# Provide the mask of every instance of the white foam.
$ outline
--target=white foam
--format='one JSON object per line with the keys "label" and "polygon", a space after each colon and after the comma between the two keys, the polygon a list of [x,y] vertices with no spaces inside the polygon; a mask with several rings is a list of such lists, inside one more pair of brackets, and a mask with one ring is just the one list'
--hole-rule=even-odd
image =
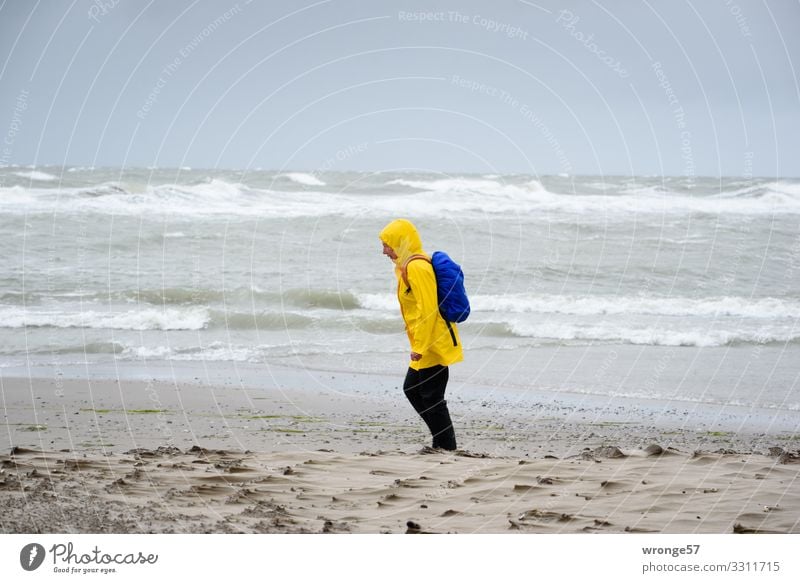
{"label": "white foam", "polygon": [[547,193],[541,183],[535,180],[531,180],[521,186],[510,184],[506,184],[501,181],[482,178],[464,178],[455,177],[433,180],[419,180],[397,179],[386,182],[387,185],[399,185],[442,195],[476,194],[484,196],[489,195],[503,198],[522,199],[529,198],[530,193]]}
{"label": "white foam", "polygon": [[[502,314],[522,314],[526,313],[563,314],[588,316],[597,315],[618,315],[635,314],[665,316],[688,316],[718,318],[730,317],[760,319],[800,318],[800,301],[768,297],[755,299],[743,297],[717,297],[695,298],[687,297],[589,296],[513,294],[497,295],[476,295],[470,295],[470,303],[473,313]],[[377,294],[363,293],[356,295],[358,305],[364,309],[379,311],[393,310],[397,308],[397,299],[394,294]]]}
{"label": "white foam", "polygon": [[368,310],[383,311],[398,310],[398,302],[396,297],[392,294],[380,294],[364,293],[362,294],[356,294],[356,300],[361,307]]}
{"label": "white foam", "polygon": [[0,328],[44,327],[137,330],[199,330],[204,328],[209,320],[209,313],[206,308],[196,307],[179,308],[171,307],[160,309],[148,308],[118,312],[105,312],[92,310],[72,312],[45,310],[36,310],[20,307],[2,307],[0,311]]}
{"label": "white foam", "polygon": [[252,362],[257,361],[260,352],[259,348],[230,346],[219,342],[213,342],[206,348],[196,347],[139,346],[126,348],[120,355],[122,359],[131,360],[148,360],[203,361],[219,361]]}
{"label": "white foam", "polygon": [[793,197],[800,198],[800,183],[796,182],[778,181],[767,184],[767,189],[770,191],[789,195]]}
{"label": "white foam", "polygon": [[[537,180],[514,184],[474,177],[463,178],[455,177],[435,180],[394,179],[385,184],[408,187],[408,191],[382,193],[379,187],[367,194],[314,191],[283,191],[252,187],[215,178],[196,184],[162,184],[137,186],[134,192],[125,191],[118,183],[107,182],[91,188],[24,188],[19,186],[0,189],[0,212],[35,213],[74,213],[89,212],[119,215],[166,215],[189,219],[200,216],[295,217],[345,216],[378,217],[405,215],[411,206],[415,216],[439,217],[453,213],[455,208],[463,218],[478,218],[489,215],[551,221],[561,217],[574,222],[576,214],[601,221],[630,220],[637,214],[656,215],[680,215],[694,213],[760,215],[800,215],[800,185],[785,181],[762,183],[757,187],[746,187],[747,192],[728,197],[700,193],[693,195],[663,192],[658,186],[635,187],[613,194],[577,194],[548,192]],[[310,174],[288,173],[294,182],[320,187],[325,184]]]}
{"label": "white foam", "polygon": [[478,295],[469,297],[473,311],[509,313],[544,313],[586,315],[613,315],[638,314],[672,316],[729,317],[773,319],[778,318],[800,318],[800,301],[768,297],[755,299],[743,297],[709,297],[700,299],[687,297],[587,296],[510,294],[506,295]]}
{"label": "white foam", "polygon": [[279,176],[287,178],[296,183],[307,186],[325,186],[326,183],[322,181],[315,176],[311,174],[296,172],[292,172],[279,175]]}
{"label": "white foam", "polygon": [[32,171],[15,172],[14,174],[17,176],[28,179],[38,181],[52,181],[57,180],[57,177],[53,175],[44,172],[32,170]]}
{"label": "white foam", "polygon": [[800,339],[800,331],[775,328],[757,330],[692,328],[670,329],[662,327],[644,327],[638,328],[622,326],[617,324],[585,325],[570,323],[560,323],[548,322],[537,324],[518,322],[509,322],[506,327],[513,335],[521,337],[567,341],[591,341],[620,342],[638,345],[710,347],[727,345],[733,343],[750,343],[793,342]]}
{"label": "white foam", "polygon": [[150,359],[182,361],[231,361],[257,363],[264,362],[271,358],[324,355],[393,354],[398,350],[394,347],[385,347],[381,349],[372,346],[354,347],[352,342],[346,342],[339,346],[332,344],[320,344],[311,342],[274,344],[244,345],[229,344],[217,341],[205,346],[127,346],[118,357],[125,360],[135,360]]}

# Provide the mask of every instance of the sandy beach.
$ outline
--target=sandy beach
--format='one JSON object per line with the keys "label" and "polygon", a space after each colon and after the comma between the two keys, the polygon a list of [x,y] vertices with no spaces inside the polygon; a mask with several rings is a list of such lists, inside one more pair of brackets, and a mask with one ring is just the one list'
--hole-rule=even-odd
{"label": "sandy beach", "polygon": [[792,435],[782,431],[731,432],[682,423],[676,414],[672,424],[646,419],[615,421],[584,410],[582,417],[537,406],[511,406],[496,399],[483,402],[455,394],[449,397],[462,449],[454,453],[425,449],[428,437],[402,394],[390,391],[366,393],[281,387],[247,388],[236,383],[187,381],[26,378],[2,377],[2,400],[5,430],[0,439],[0,531],[7,533],[562,533],[600,532],[713,533],[800,533],[800,454]]}

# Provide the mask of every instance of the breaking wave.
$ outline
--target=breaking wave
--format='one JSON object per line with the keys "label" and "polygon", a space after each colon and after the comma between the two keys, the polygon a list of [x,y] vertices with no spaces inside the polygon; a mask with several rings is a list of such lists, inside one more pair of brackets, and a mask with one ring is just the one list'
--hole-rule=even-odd
{"label": "breaking wave", "polygon": [[346,183],[332,185],[306,173],[288,173],[277,176],[282,180],[258,186],[212,178],[194,184],[139,184],[111,181],[89,186],[65,188],[29,187],[23,183],[0,189],[0,210],[7,212],[79,213],[84,212],[139,216],[146,215],[187,217],[208,216],[291,217],[348,216],[387,216],[405,212],[412,203],[416,214],[438,217],[455,209],[466,215],[524,215],[533,217],[543,214],[562,213],[608,217],[618,214],[737,214],[741,215],[800,214],[800,184],[788,180],[759,182],[742,186],[735,185],[728,190],[673,190],[657,184],[614,184],[602,189],[593,181],[573,181],[569,189],[549,190],[540,180],[522,179],[508,180],[461,177],[426,179],[409,177],[387,180],[372,187],[349,191]]}

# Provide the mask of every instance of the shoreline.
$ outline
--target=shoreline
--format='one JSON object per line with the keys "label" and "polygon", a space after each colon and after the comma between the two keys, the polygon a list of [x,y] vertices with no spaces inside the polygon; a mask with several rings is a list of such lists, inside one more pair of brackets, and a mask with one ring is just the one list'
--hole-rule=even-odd
{"label": "shoreline", "polygon": [[[332,390],[316,392],[301,388],[254,388],[152,380],[65,379],[3,378],[3,406],[6,430],[0,442],[4,449],[15,447],[106,453],[136,448],[167,446],[187,449],[202,442],[206,447],[264,451],[294,451],[336,446],[337,450],[356,453],[372,448],[415,451],[429,443],[429,434],[400,391],[376,394]],[[586,448],[609,446],[636,449],[655,443],[689,453],[697,450],[763,454],[773,447],[789,447],[798,440],[793,432],[739,432],[714,429],[713,420],[703,425],[681,423],[682,411],[670,410],[668,420],[652,411],[634,420],[634,411],[623,405],[595,408],[582,401],[577,405],[568,400],[535,404],[499,398],[471,399],[462,395],[447,395],[460,447],[466,450],[493,455],[519,455],[528,457],[577,455]]]}
{"label": "shoreline", "polygon": [[[0,379],[7,383],[28,382],[37,385],[40,396],[69,401],[77,387],[95,385],[101,387],[99,394],[105,398],[109,392],[104,386],[111,382],[130,385],[131,390],[120,394],[118,401],[129,395],[138,399],[136,409],[159,409],[159,399],[168,398],[174,410],[180,410],[180,395],[187,395],[193,408],[197,399],[207,408],[214,392],[225,391],[226,398],[233,397],[238,406],[258,409],[264,398],[298,403],[319,417],[328,418],[328,407],[336,411],[331,420],[345,424],[351,419],[371,419],[373,412],[363,406],[367,401],[376,410],[398,422],[422,426],[402,393],[402,370],[394,375],[352,372],[233,362],[153,361],[146,362],[113,361],[79,364],[36,364],[26,367],[0,368]],[[457,369],[448,386],[447,397],[457,427],[475,421],[487,426],[507,425],[522,434],[533,434],[537,443],[557,432],[586,437],[592,433],[584,428],[603,428],[602,435],[623,440],[628,446],[632,434],[666,436],[679,436],[681,448],[705,447],[708,442],[740,451],[756,451],[797,440],[800,423],[800,411],[677,400],[655,399],[566,391],[471,384]],[[469,434],[474,446],[482,441],[481,435]],[[144,390],[149,400],[140,397]],[[619,428],[616,434],[607,430]],[[125,409],[120,402],[115,407]]]}

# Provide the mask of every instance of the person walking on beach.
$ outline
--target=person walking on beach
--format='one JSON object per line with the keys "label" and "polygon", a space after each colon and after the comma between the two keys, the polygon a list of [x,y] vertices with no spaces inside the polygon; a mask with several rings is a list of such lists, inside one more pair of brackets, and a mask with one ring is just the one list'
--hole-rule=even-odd
{"label": "person walking on beach", "polygon": [[397,219],[388,224],[380,233],[379,237],[383,244],[383,253],[394,262],[397,281],[397,295],[410,346],[410,362],[403,388],[405,395],[430,430],[433,438],[432,447],[452,450],[456,449],[456,438],[446,401],[444,397],[449,375],[449,365],[463,360],[463,352],[456,324],[444,320],[440,313],[437,295],[436,277],[428,255],[423,250],[420,237],[414,225],[406,219]]}

